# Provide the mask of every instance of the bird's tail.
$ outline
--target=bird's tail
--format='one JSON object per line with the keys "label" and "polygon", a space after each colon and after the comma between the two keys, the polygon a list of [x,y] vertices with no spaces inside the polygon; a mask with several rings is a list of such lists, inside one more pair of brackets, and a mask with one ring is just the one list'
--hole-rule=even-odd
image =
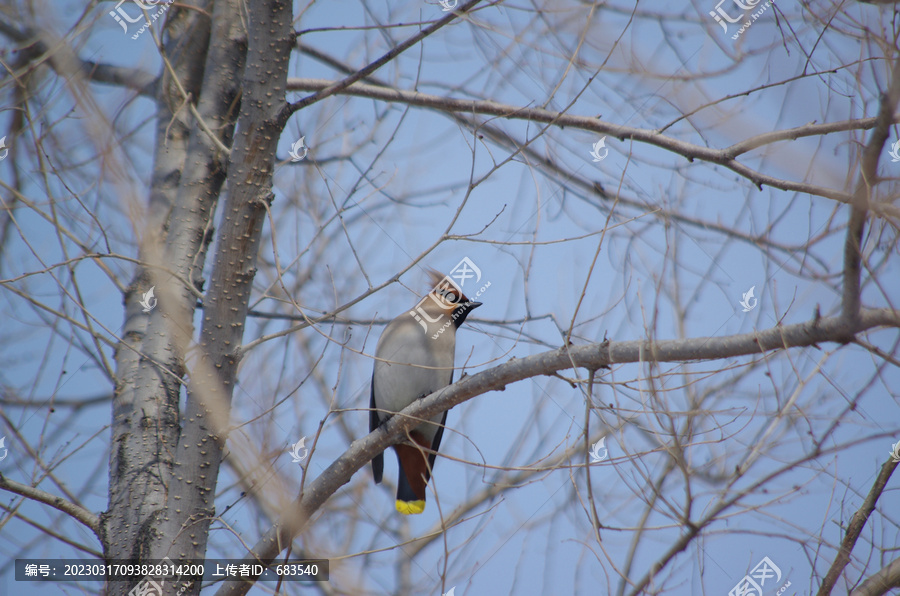
{"label": "bird's tail", "polygon": [[397,511],[405,515],[422,513],[425,507],[426,487],[430,474],[425,452],[414,446],[402,444],[393,446],[397,454],[400,473],[398,481],[396,507]]}

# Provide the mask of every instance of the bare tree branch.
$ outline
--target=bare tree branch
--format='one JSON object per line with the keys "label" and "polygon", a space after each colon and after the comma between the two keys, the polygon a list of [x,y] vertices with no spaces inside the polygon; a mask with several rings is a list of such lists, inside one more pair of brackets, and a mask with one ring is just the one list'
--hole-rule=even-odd
{"label": "bare tree branch", "polygon": [[900,559],[896,559],[868,578],[863,584],[851,592],[851,596],[882,596],[892,589],[900,587]]}
{"label": "bare tree branch", "polygon": [[[682,141],[657,132],[603,121],[597,118],[573,115],[539,108],[510,105],[488,100],[463,100],[355,82],[342,89],[341,93],[445,111],[486,115],[544,123],[580,129],[614,136],[623,141],[629,139],[666,149],[691,161],[696,159],[722,165],[745,177],[760,189],[765,185],[782,190],[804,193],[828,198],[850,204],[854,196],[844,192],[810,184],[779,179],[762,173],[736,161],[737,156],[760,146],[775,142],[850,130],[864,130],[874,126],[874,119],[867,119],[820,124],[812,124],[783,131],[776,131],[748,139],[730,147],[718,150]],[[324,90],[333,88],[339,83],[318,79],[289,79],[288,84],[291,90]],[[900,216],[900,211],[888,204],[872,205],[877,212]]]}
{"label": "bare tree branch", "polygon": [[331,83],[317,91],[312,95],[286,106],[281,119],[285,121],[291,114],[325,98],[336,94],[371,74],[405,51],[448,24],[470,12],[481,0],[470,0],[430,26],[423,29],[396,46],[376,60],[365,67],[339,81]]}
{"label": "bare tree branch", "polygon": [[[63,76],[72,76],[71,64],[76,63],[81,75],[95,82],[131,89],[141,95],[152,97],[156,94],[157,77],[138,68],[117,66],[77,58],[70,50],[66,49],[66,61],[62,62],[58,59],[51,56],[49,63]],[[21,31],[0,19],[0,33],[21,44],[27,44],[27,52],[26,59],[35,59],[50,52],[47,43],[41,39],[41,35],[30,29]]]}
{"label": "bare tree branch", "polygon": [[[419,423],[474,397],[492,391],[503,390],[509,384],[539,375],[546,375],[575,367],[596,370],[616,363],[637,362],[678,362],[715,359],[763,353],[773,350],[815,345],[829,341],[843,342],[847,333],[853,335],[872,328],[884,326],[900,327],[900,312],[884,309],[862,311],[859,326],[851,329],[841,317],[818,319],[805,323],[777,327],[755,333],[719,338],[697,338],[686,340],[609,342],[564,348],[518,359],[461,379],[452,385],[415,402],[369,435],[356,441],[306,488],[290,509],[276,525],[268,530],[253,547],[245,562],[271,563],[286,545],[309,524],[313,514],[342,486],[348,482],[354,473]],[[236,596],[246,593],[251,584],[244,582],[226,582],[217,592],[217,596]],[[699,526],[694,533],[685,535],[672,548],[672,553],[680,552],[700,530]]]}
{"label": "bare tree branch", "polygon": [[867,212],[877,204],[873,196],[873,190],[876,183],[879,158],[889,134],[889,128],[894,121],[894,112],[900,99],[900,58],[894,60],[890,89],[880,97],[879,111],[876,124],[869,141],[863,151],[859,178],[853,198],[844,248],[844,265],[842,307],[842,314],[849,322],[857,317],[860,306],[860,284],[862,249],[861,245]]}
{"label": "bare tree branch", "polygon": [[825,576],[818,591],[818,596],[826,596],[830,595],[844,569],[849,562],[851,553],[865,525],[875,508],[877,502],[897,466],[898,462],[890,460],[883,464],[880,471],[862,505],[852,517],[847,527],[845,536],[835,559]]}
{"label": "bare tree branch", "polygon": [[94,514],[73,503],[37,488],[25,485],[7,478],[0,472],[0,489],[4,489],[32,500],[46,504],[70,516],[90,529],[93,533],[99,537],[99,518]]}

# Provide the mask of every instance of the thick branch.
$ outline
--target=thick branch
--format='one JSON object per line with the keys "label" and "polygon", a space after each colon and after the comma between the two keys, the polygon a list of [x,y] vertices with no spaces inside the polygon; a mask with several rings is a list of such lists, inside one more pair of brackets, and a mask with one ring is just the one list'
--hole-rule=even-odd
{"label": "thick branch", "polygon": [[[503,389],[511,383],[576,367],[596,369],[618,363],[655,361],[660,362],[681,362],[691,360],[710,360],[758,354],[784,348],[811,346],[830,341],[843,341],[845,337],[879,326],[900,327],[900,312],[887,309],[863,310],[857,327],[849,329],[841,317],[814,320],[805,323],[771,328],[761,332],[716,338],[698,338],[687,340],[608,342],[565,348],[517,359],[460,380],[456,383],[414,403],[374,432],[352,443],[349,448],[309,485],[278,524],[265,533],[253,548],[246,562],[270,563],[296,534],[304,530],[312,516],[326,501],[375,455],[388,447],[419,422],[484,393]],[[246,594],[251,584],[243,582],[226,582],[218,592],[218,596]]]}
{"label": "thick branch", "polygon": [[861,507],[852,517],[848,526],[847,531],[836,558],[826,575],[818,592],[818,596],[829,596],[831,592],[846,566],[849,562],[851,553],[869,517],[874,510],[878,499],[884,490],[898,463],[890,460],[883,464],[880,472]]}
{"label": "thick branch", "polygon": [[843,288],[842,299],[842,315],[850,322],[857,317],[860,308],[862,241],[868,209],[873,209],[877,206],[872,200],[873,190],[877,182],[877,172],[879,159],[894,119],[893,115],[900,98],[900,59],[896,59],[894,64],[890,89],[881,96],[876,123],[869,140],[862,153],[859,178],[853,197],[844,248]]}
{"label": "thick branch", "polygon": [[881,596],[885,594],[892,588],[896,588],[900,587],[900,559],[896,559],[890,563],[868,579],[858,588],[851,592],[851,596]]}
{"label": "thick branch", "polygon": [[[101,538],[106,559],[155,558],[148,545],[156,534],[154,525],[165,505],[166,492],[173,465],[170,445],[176,444],[180,428],[178,407],[184,369],[182,357],[191,334],[190,328],[196,296],[191,268],[202,264],[202,254],[188,242],[179,241],[184,219],[172,215],[174,206],[200,213],[204,191],[216,192],[216,176],[204,176],[204,156],[189,151],[196,128],[180,105],[174,87],[186,87],[195,97],[203,96],[210,106],[221,92],[221,85],[203,87],[204,69],[197,66],[197,56],[206,57],[209,39],[208,20],[196,11],[173,6],[166,18],[167,40],[162,47],[181,82],[177,85],[165,74],[155,91],[156,114],[152,174],[146,218],[140,222],[139,267],[124,294],[124,323],[116,353],[116,388],[113,396],[107,510],[101,516]],[[141,295],[154,286],[159,293],[159,308],[145,314],[140,303]],[[107,596],[122,596],[132,589],[133,582],[112,582]],[[201,235],[206,222],[199,222],[196,229],[182,235],[190,237]],[[190,187],[178,200],[180,184]],[[219,112],[227,111],[227,102],[219,102]],[[176,276],[158,269],[163,265]]]}
{"label": "thick branch", "polygon": [[93,513],[69,501],[37,488],[33,487],[8,479],[0,472],[0,489],[4,489],[35,501],[46,504],[60,511],[69,515],[90,529],[99,539],[99,518]]}
{"label": "thick branch", "polygon": [[[216,24],[217,44],[210,43],[212,22],[206,12],[212,0],[193,0],[171,7],[166,15],[164,42],[159,48],[169,67],[160,78],[156,98],[156,132],[147,218],[140,223],[139,268],[125,295],[125,323],[116,355],[116,387],[112,408],[108,511],[101,516],[104,556],[110,559],[160,559],[167,554],[162,520],[177,519],[178,512],[167,513],[168,498],[175,466],[174,450],[181,432],[179,406],[184,370],[183,357],[192,338],[194,310],[206,253],[206,231],[225,177],[217,149],[184,108],[183,92],[189,93],[206,123],[214,123],[224,143],[230,144],[234,123],[234,104],[240,88],[231,71],[242,67],[244,46],[239,43],[240,25],[228,25],[240,15],[237,8]],[[139,302],[143,292],[155,286],[159,296],[159,307],[145,314]],[[128,594],[134,582],[111,582],[108,596]],[[221,14],[233,3],[216,2]],[[175,273],[175,279],[158,268],[163,265]]]}

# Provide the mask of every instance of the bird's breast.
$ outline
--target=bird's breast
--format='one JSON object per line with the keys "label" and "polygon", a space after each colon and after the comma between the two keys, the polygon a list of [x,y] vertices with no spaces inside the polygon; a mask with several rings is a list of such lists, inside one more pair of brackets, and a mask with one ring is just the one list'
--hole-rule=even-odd
{"label": "bird's breast", "polygon": [[450,384],[454,362],[455,340],[455,330],[448,329],[441,333],[437,332],[438,324],[432,329],[425,330],[410,314],[407,321],[402,316],[387,326],[377,345],[373,379],[378,407],[392,411],[399,411],[420,397],[427,395]]}

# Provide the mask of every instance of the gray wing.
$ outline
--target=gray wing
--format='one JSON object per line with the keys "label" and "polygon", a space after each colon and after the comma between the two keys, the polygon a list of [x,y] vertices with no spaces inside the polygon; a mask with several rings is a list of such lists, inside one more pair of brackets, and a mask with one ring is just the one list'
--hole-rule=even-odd
{"label": "gray wing", "polygon": [[[374,372],[370,389],[370,398],[369,427],[371,433],[380,426],[380,419],[376,407],[374,392]],[[372,459],[372,467],[374,479],[376,484],[382,482],[384,459],[382,451]]]}

